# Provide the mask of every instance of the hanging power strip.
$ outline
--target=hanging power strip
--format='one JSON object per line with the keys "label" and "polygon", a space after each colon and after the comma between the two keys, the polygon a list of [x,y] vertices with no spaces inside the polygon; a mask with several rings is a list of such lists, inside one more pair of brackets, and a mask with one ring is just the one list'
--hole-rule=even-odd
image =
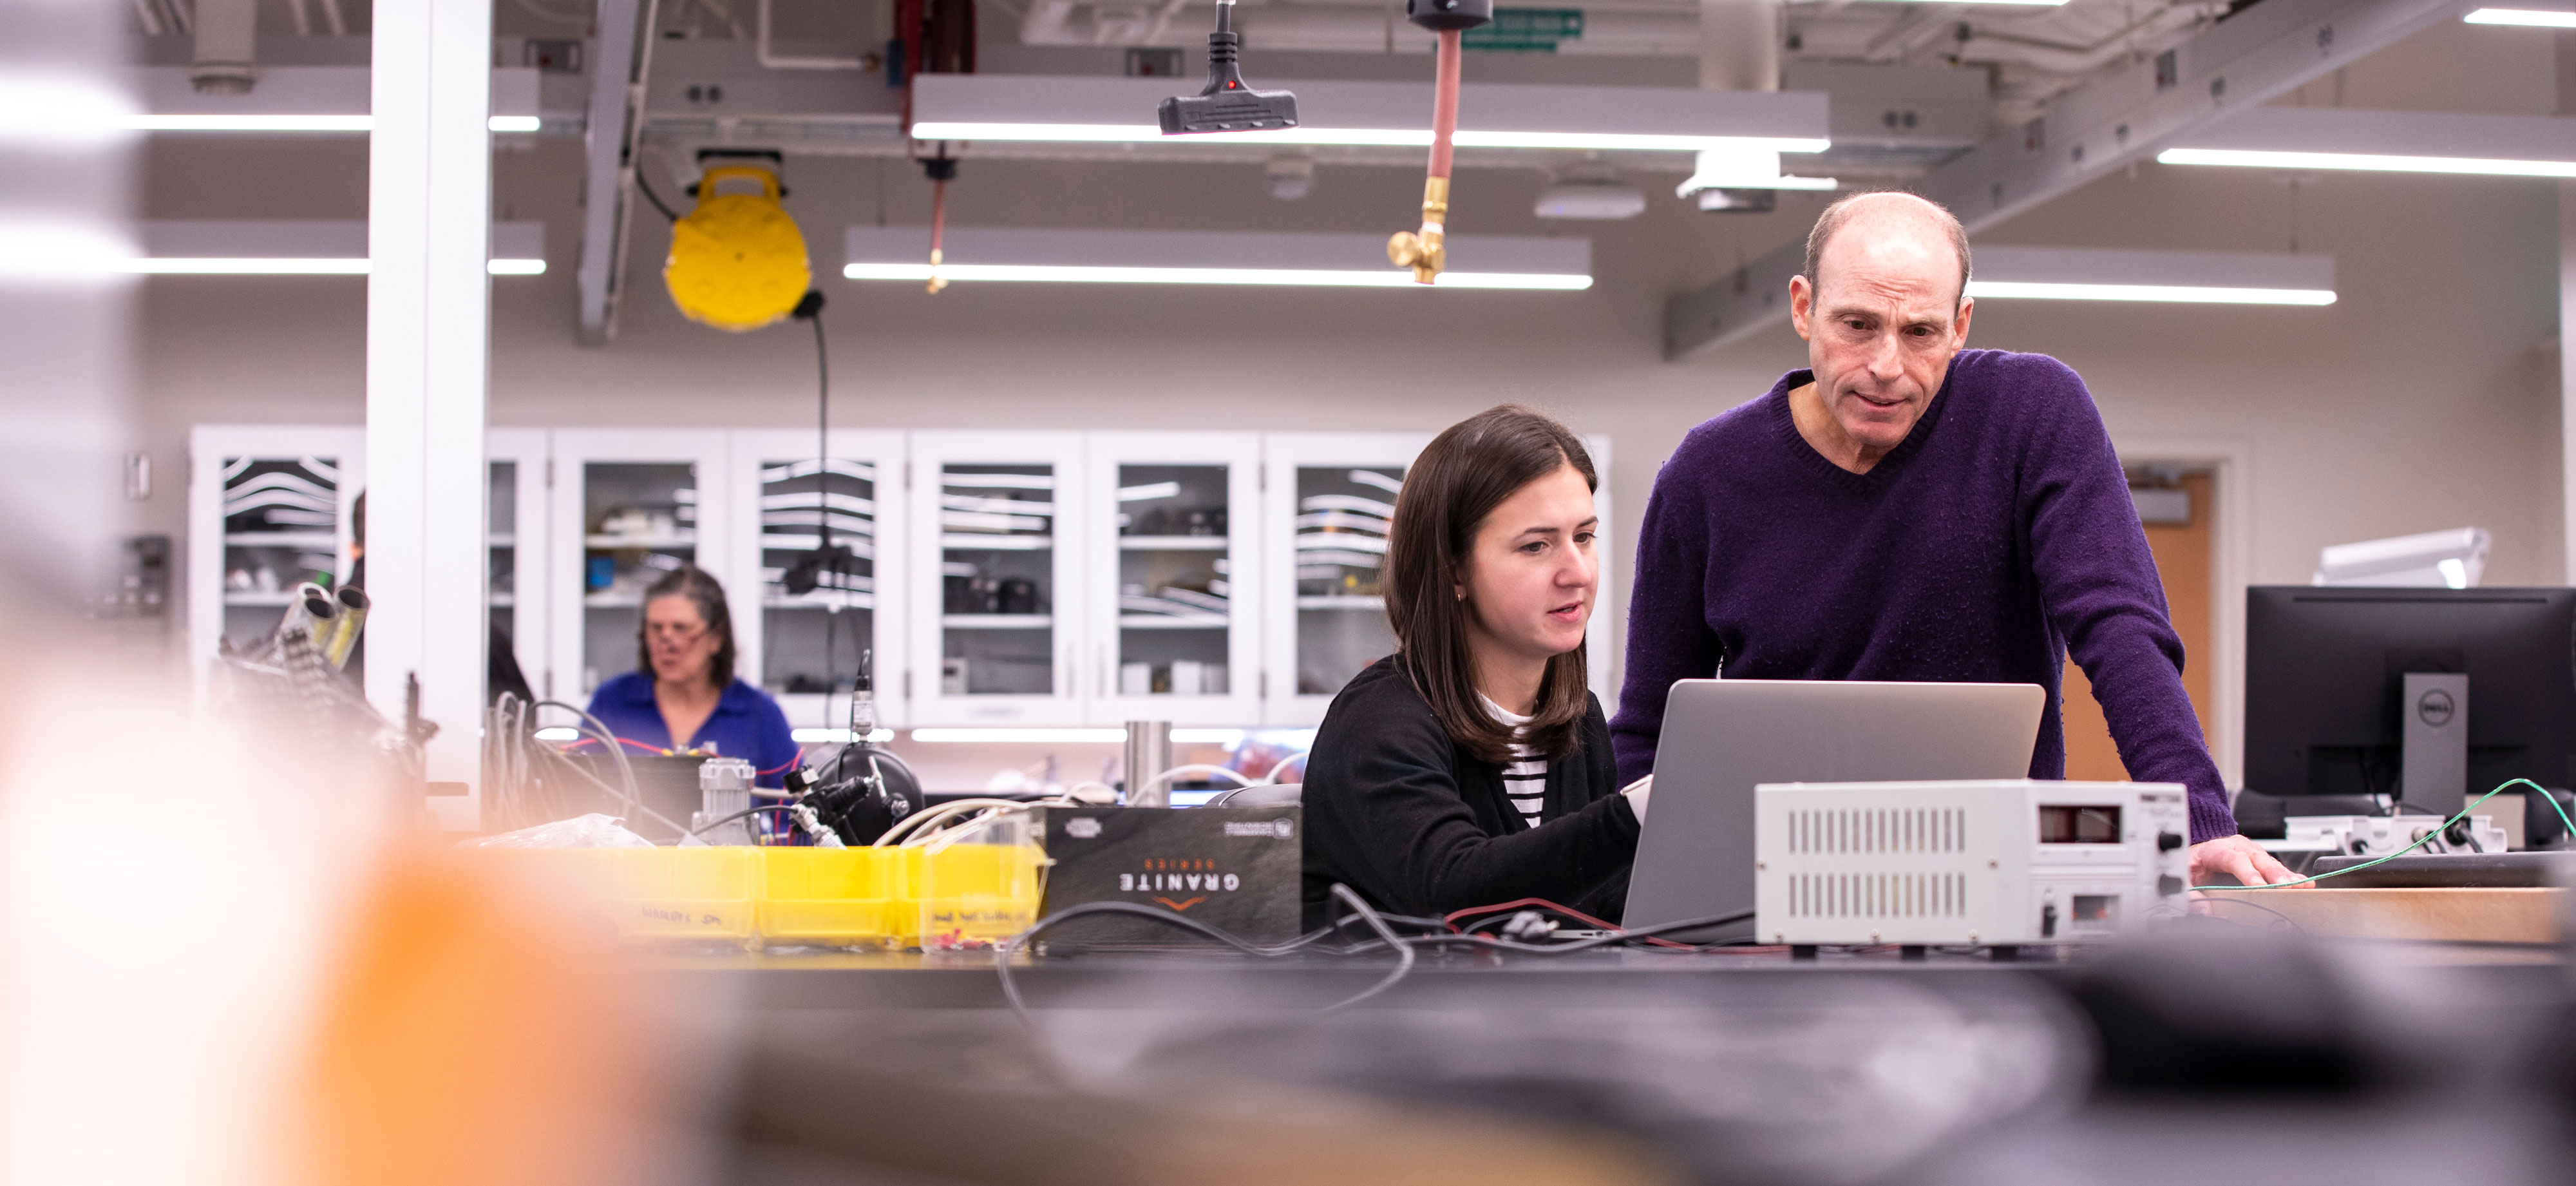
{"label": "hanging power strip", "polygon": [[1891,944],[1996,946],[2099,941],[2139,925],[2158,907],[2180,908],[2186,884],[2189,825],[2184,788],[2178,784],[1980,780],[1762,785],[1756,789],[1757,935],[1764,942],[1797,945]]}

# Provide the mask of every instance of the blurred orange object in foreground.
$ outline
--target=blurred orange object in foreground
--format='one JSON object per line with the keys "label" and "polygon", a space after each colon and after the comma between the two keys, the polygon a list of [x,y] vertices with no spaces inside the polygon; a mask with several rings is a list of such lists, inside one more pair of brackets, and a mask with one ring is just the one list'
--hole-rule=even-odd
{"label": "blurred orange object in foreground", "polygon": [[346,962],[331,972],[293,1138],[318,1186],[436,1184],[559,1186],[646,1180],[645,1158],[667,1099],[611,949],[506,876],[456,853],[398,847],[367,902],[353,917]]}

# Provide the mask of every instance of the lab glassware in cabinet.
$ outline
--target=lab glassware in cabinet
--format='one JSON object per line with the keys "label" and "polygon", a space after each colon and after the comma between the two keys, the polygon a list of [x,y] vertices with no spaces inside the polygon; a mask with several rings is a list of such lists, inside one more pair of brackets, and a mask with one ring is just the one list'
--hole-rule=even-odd
{"label": "lab glassware in cabinet", "polygon": [[189,586],[192,666],[202,680],[223,639],[246,645],[274,632],[297,585],[309,582],[332,588],[350,577],[351,503],[363,489],[365,430],[346,426],[199,426],[192,431],[191,536]]}
{"label": "lab glassware in cabinet", "polygon": [[[851,694],[864,662],[881,671],[901,671],[901,591],[891,580],[901,569],[903,438],[897,433],[835,432],[827,460],[818,459],[815,434],[781,430],[735,433],[734,472],[747,480],[757,528],[745,534],[735,585],[759,590],[761,612],[736,624],[745,653],[743,672],[775,697],[797,728],[846,728]],[[901,698],[878,686],[879,723],[901,724]]]}
{"label": "lab glassware in cabinet", "polygon": [[1198,725],[1248,725],[1259,719],[1258,519],[1259,437],[1250,433],[1094,433],[1089,440],[1089,515],[1092,519],[1090,646],[1097,665],[1089,715],[1097,724],[1151,718]]}
{"label": "lab glassware in cabinet", "polygon": [[1081,590],[1075,578],[1080,560],[1081,519],[1065,504],[1081,492],[1072,479],[1081,466],[1081,439],[1074,433],[922,433],[913,438],[911,458],[919,486],[914,513],[921,562],[914,587],[922,598],[911,691],[918,723],[1038,722],[1073,723],[1082,717],[1081,695],[1071,678],[1071,645],[1080,617]]}
{"label": "lab glassware in cabinet", "polygon": [[1298,725],[1318,723],[1335,693],[1364,667],[1394,650],[1394,638],[1385,613],[1381,579],[1394,505],[1409,465],[1429,437],[1410,434],[1282,433],[1265,437],[1267,558],[1271,564],[1264,587],[1272,610],[1266,631],[1267,724]]}
{"label": "lab glassware in cabinet", "polygon": [[[722,432],[677,430],[562,430],[555,435],[555,463],[571,488],[556,491],[555,538],[580,542],[578,548],[558,544],[559,600],[573,629],[557,631],[555,670],[578,675],[573,690],[584,699],[605,680],[636,668],[645,590],[670,573],[693,564],[721,575],[725,451]],[[738,622],[750,590],[726,588],[729,615]]]}

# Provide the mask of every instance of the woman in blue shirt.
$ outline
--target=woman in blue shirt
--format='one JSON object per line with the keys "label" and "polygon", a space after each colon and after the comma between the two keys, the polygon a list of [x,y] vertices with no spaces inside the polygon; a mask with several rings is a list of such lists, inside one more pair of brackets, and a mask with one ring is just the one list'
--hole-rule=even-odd
{"label": "woman in blue shirt", "polygon": [[663,576],[646,591],[639,637],[639,669],[605,681],[592,696],[588,710],[632,749],[655,753],[701,751],[750,760],[757,774],[755,786],[777,789],[799,755],[783,711],[771,696],[733,676],[736,650],[725,594],[717,580],[692,565]]}

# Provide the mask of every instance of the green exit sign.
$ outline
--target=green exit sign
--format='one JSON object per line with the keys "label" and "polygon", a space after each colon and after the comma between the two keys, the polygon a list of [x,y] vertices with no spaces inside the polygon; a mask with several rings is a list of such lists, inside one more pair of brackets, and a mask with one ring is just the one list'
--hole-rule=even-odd
{"label": "green exit sign", "polygon": [[1497,8],[1491,23],[1464,31],[1462,42],[1465,49],[1498,52],[1555,52],[1561,42],[1579,40],[1583,33],[1584,14],[1581,9],[1535,8]]}

